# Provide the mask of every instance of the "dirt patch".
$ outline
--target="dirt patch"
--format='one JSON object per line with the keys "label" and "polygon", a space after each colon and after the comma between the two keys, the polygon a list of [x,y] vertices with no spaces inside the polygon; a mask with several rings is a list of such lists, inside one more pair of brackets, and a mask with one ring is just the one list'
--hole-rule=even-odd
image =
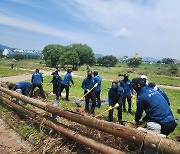
{"label": "dirt patch", "polygon": [[27,151],[29,151],[31,147],[30,144],[24,141],[23,140],[16,132],[12,129],[0,118],[0,151],[1,151],[0,153],[7,154],[24,154],[29,152]]}

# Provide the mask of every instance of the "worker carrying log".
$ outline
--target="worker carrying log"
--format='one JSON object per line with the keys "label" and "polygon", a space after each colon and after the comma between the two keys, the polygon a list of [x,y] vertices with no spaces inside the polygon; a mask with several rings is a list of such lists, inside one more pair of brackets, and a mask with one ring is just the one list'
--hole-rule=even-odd
{"label": "worker carrying log", "polygon": [[[159,92],[152,88],[148,87],[142,78],[134,78],[132,81],[131,85],[137,93],[137,109],[135,115],[135,121],[136,123],[148,121],[151,122],[155,122],[161,125],[161,133],[167,135],[168,135],[172,132],[173,132],[177,125],[177,121],[174,117],[170,108],[166,100]],[[143,110],[145,111],[146,115],[140,120],[142,116],[143,112]]]}
{"label": "worker carrying log", "polygon": [[32,84],[29,82],[18,82],[20,83],[12,84],[14,83],[9,84],[9,87],[8,85],[9,90],[12,90],[21,89],[23,95],[28,96],[29,96],[29,94],[32,88]]}
{"label": "worker carrying log", "polygon": [[[91,70],[88,70],[87,73],[87,77],[83,80],[81,88],[82,87],[84,90],[84,96],[87,92],[88,93],[85,97],[85,103],[86,101],[85,108],[85,112],[87,113],[94,114],[94,112],[96,104],[96,100],[95,93],[94,89],[97,85],[95,81],[95,78],[91,75],[93,74]],[[90,111],[89,109],[89,101],[91,98],[92,104]]]}
{"label": "worker carrying log", "polygon": [[95,90],[95,94],[98,104],[96,105],[99,109],[101,105],[100,92],[101,94],[101,86],[102,78],[98,75],[98,71],[94,71],[93,73],[94,75],[95,81],[98,85],[97,86],[94,90]]}
{"label": "worker carrying log", "polygon": [[[113,107],[116,105],[117,106],[118,114],[118,119],[119,123],[121,123],[122,117],[122,99],[124,95],[124,90],[120,85],[118,88],[118,83],[117,81],[113,81],[112,83],[112,87],[110,88],[108,92],[109,108],[109,121],[112,122],[113,120],[113,109],[114,111]],[[118,103],[119,105],[116,104]]]}

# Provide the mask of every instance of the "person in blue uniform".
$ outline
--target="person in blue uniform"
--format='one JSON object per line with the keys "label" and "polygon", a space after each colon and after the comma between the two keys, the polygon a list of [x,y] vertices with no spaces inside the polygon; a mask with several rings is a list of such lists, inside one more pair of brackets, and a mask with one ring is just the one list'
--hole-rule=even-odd
{"label": "person in blue uniform", "polygon": [[58,100],[60,95],[61,83],[62,79],[56,71],[52,73],[53,77],[53,78],[50,83],[54,84],[53,85],[53,93],[56,94],[56,100]]}
{"label": "person in blue uniform", "polygon": [[135,120],[138,124],[142,116],[144,110],[146,114],[143,118],[142,121],[148,121],[155,122],[161,125],[161,133],[167,135],[168,135],[172,132],[173,132],[177,125],[177,123],[168,104],[166,100],[159,92],[154,89],[151,88],[146,85],[142,78],[134,78],[132,81],[131,85],[135,88],[134,89],[137,93],[137,109],[135,115]]}
{"label": "person in blue uniform", "polygon": [[[87,113],[94,114],[94,112],[96,104],[96,100],[95,93],[94,89],[91,88],[93,88],[96,83],[94,77],[91,75],[93,74],[91,70],[90,70],[88,71],[87,72],[87,77],[83,80],[81,88],[82,87],[84,90],[84,95],[88,92],[89,92],[85,97],[85,103],[86,101],[85,108],[85,112]],[[89,101],[91,98],[92,104],[90,111],[89,109]],[[92,89],[91,92],[88,91],[91,89]]]}
{"label": "person in blue uniform", "polygon": [[59,82],[57,82],[56,76],[60,74],[58,72],[57,69],[54,73],[53,71],[51,75],[53,76],[53,77],[51,81],[49,82],[53,84],[53,94],[56,94],[59,87]]}
{"label": "person in blue uniform", "polygon": [[98,75],[98,71],[94,71],[93,74],[94,74],[95,82],[98,84],[96,88],[94,89],[96,98],[98,103],[97,106],[98,107],[100,108],[101,104],[100,94],[101,92],[101,86],[102,78]]}
{"label": "person in blue uniform", "polygon": [[66,74],[65,74],[64,78],[61,82],[60,94],[60,96],[62,92],[65,87],[66,93],[66,100],[69,101],[70,101],[69,98],[69,93],[70,81],[74,86],[74,81],[73,83],[71,72],[73,71],[70,69],[68,69]]}
{"label": "person in blue uniform", "polygon": [[13,90],[20,89],[22,90],[22,94],[26,96],[29,96],[30,90],[31,92],[32,84],[29,82],[18,82],[20,83],[12,84],[12,83],[8,86],[9,88],[9,90]]}
{"label": "person in blue uniform", "polygon": [[148,85],[149,87],[154,89],[158,91],[166,100],[169,106],[170,106],[170,102],[168,96],[167,95],[161,88],[157,87],[158,86],[154,83],[149,83]]}
{"label": "person in blue uniform", "polygon": [[[117,107],[118,113],[118,120],[120,124],[122,120],[122,99],[124,95],[124,89],[120,86],[118,86],[118,82],[117,81],[113,81],[112,83],[112,87],[110,88],[108,92],[108,96],[109,106],[110,108],[115,106],[117,102],[120,105]],[[113,109],[109,110],[109,121],[112,122],[113,120]]]}
{"label": "person in blue uniform", "polygon": [[126,111],[126,104],[125,103],[127,98],[128,106],[128,112],[131,113],[131,104],[132,100],[131,99],[131,95],[133,94],[133,90],[130,85],[131,81],[130,79],[129,81],[129,75],[128,74],[124,74],[124,79],[120,81],[120,85],[124,90],[124,96],[122,100],[123,104],[123,111]]}
{"label": "person in blue uniform", "polygon": [[30,97],[33,97],[33,92],[36,87],[38,87],[40,91],[41,95],[43,99],[46,99],[42,85],[43,83],[43,78],[42,73],[39,72],[39,69],[36,69],[35,73],[32,75],[31,81],[32,85],[32,89],[30,93]]}

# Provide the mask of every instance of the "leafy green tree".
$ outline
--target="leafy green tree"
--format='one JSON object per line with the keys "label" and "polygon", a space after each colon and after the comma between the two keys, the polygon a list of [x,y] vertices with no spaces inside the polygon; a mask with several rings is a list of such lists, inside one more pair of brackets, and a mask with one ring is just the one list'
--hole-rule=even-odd
{"label": "leafy green tree", "polygon": [[142,62],[142,58],[138,57],[140,58],[129,58],[127,61],[127,65],[130,67],[139,67],[139,66]]}
{"label": "leafy green tree", "polygon": [[162,63],[167,64],[174,64],[175,62],[175,60],[171,58],[163,58],[162,61]]}
{"label": "leafy green tree", "polygon": [[67,47],[70,48],[71,48],[77,52],[80,62],[79,61],[78,66],[85,65],[83,64],[89,65],[91,66],[96,64],[96,59],[92,49],[88,46],[85,44],[73,44]]}
{"label": "leafy green tree", "polygon": [[173,75],[177,75],[178,73],[178,69],[176,65],[171,65],[168,71],[169,73],[169,74]]}
{"label": "leafy green tree", "polygon": [[19,61],[24,59],[24,55],[22,54],[15,54],[13,58],[18,61]]}
{"label": "leafy green tree", "polygon": [[66,49],[64,46],[56,44],[51,44],[46,46],[45,46],[42,52],[43,54],[46,65],[50,67],[56,67],[59,62],[59,60],[61,56]]}
{"label": "leafy green tree", "polygon": [[105,56],[97,59],[97,63],[102,66],[111,67],[117,66],[115,65],[118,63],[118,59],[114,56],[110,55],[109,56]]}
{"label": "leafy green tree", "polygon": [[77,70],[78,65],[80,62],[79,56],[78,55],[76,51],[77,50],[71,49],[66,51],[65,51],[61,57],[60,56],[60,61],[63,66],[66,65],[72,65],[72,69],[75,70]]}

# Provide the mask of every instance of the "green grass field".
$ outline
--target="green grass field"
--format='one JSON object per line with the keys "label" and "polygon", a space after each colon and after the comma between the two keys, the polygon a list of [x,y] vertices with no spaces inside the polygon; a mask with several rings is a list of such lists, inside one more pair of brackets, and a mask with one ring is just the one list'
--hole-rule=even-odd
{"label": "green grass field", "polygon": [[[71,87],[70,90],[70,102],[67,102],[66,103],[64,95],[60,101],[60,108],[74,110],[72,111],[76,111],[77,107],[77,106],[74,102],[75,98],[81,98],[83,95],[83,89],[81,88],[82,78],[73,78],[76,85]],[[176,118],[180,119],[180,114],[177,113],[177,107],[180,107],[180,101],[179,103],[180,98],[180,94],[179,96],[180,91],[176,90],[163,89],[167,94],[170,100],[171,104],[171,108],[173,113]],[[136,100],[133,100],[132,107],[132,114],[131,114],[127,112],[123,112],[123,120],[132,121],[133,121],[135,112],[136,110]],[[175,140],[177,135],[179,136],[180,134],[180,125],[178,125],[175,131],[169,135],[169,139],[170,138]],[[102,108],[96,108],[95,111],[96,115],[108,109],[108,105],[104,105],[100,107]],[[102,89],[105,89],[110,87],[111,85],[111,81],[103,81],[102,84]],[[45,84],[44,87],[45,90],[50,92],[51,90],[52,92],[52,85],[49,85]],[[104,90],[101,95],[102,98],[107,98],[108,93],[107,95],[108,90]],[[108,120],[108,112],[99,118],[101,119]],[[117,122],[117,111],[115,108],[114,113],[114,122]],[[55,96],[50,96],[47,98],[48,102],[55,100]],[[52,77],[48,76],[50,77],[45,77],[45,83],[48,83],[51,79]],[[128,124],[128,126],[132,126],[133,125]],[[84,105],[83,108],[84,110]],[[64,91],[65,93],[65,90]]]}
{"label": "green grass field", "polygon": [[[122,80],[123,78],[122,76],[118,77],[118,74],[122,74],[127,73],[130,75],[130,79],[135,78],[133,77],[138,77],[143,74],[147,75],[148,77],[149,82],[154,82],[157,84],[163,84],[167,85],[180,86],[180,80],[178,76],[177,76],[164,75],[160,73],[168,70],[168,66],[161,66],[160,70],[158,65],[143,64],[138,68],[128,68],[126,64],[118,64],[117,67],[112,67],[108,68],[95,66],[91,68],[90,69],[98,71],[100,76],[104,79],[108,79],[107,80],[103,80],[102,87],[102,89],[107,89],[103,91],[102,92],[101,97],[105,99],[107,98],[107,94],[108,90],[107,90],[111,85],[111,81],[107,81],[110,80]],[[11,59],[1,59],[0,62],[0,77],[10,76],[23,74],[28,73],[32,73],[32,72],[28,70],[33,70],[37,68],[41,70],[52,70],[52,68],[47,68],[43,62],[42,64],[42,60],[30,60],[14,61]],[[81,78],[87,76],[86,75],[86,67],[84,66],[80,67],[79,71],[72,72],[76,75],[82,76],[80,79],[80,77],[73,78],[73,79],[75,83],[75,88],[73,85],[70,89],[70,98],[71,102],[67,102],[64,100],[64,96],[60,101],[60,108],[66,109],[76,110],[77,106],[74,102],[75,97],[76,98],[81,98],[83,95],[83,88],[82,90],[81,85],[83,78]],[[169,97],[171,104],[171,106],[173,113],[176,118],[180,119],[180,114],[176,113],[178,108],[180,109],[180,94],[179,96],[180,91],[176,90],[172,90],[164,89],[165,93],[166,92]],[[133,102],[132,107],[132,114],[126,113],[128,112],[123,112],[123,120],[132,121],[134,118],[134,114],[136,110],[136,104],[137,103]],[[50,82],[52,78],[52,76],[46,76],[48,77],[44,77],[44,90],[50,92],[52,91],[52,85],[45,84]],[[169,138],[174,139],[178,134],[180,137],[180,126],[178,125],[176,129],[169,137]],[[96,108],[95,113],[97,114],[102,112],[108,109],[108,105],[105,105],[100,108]],[[49,96],[48,95],[47,100],[49,103],[53,100],[55,100],[55,96]],[[107,120],[108,113],[105,113],[101,118],[105,120]],[[116,122],[117,120],[117,112],[115,109],[114,116],[115,120],[113,121]],[[10,67],[13,62],[15,70],[10,68]],[[22,68],[25,69],[29,69],[27,70],[17,70]]]}
{"label": "green grass field", "polygon": [[18,61],[14,60],[15,59],[0,58],[0,67],[5,67],[10,68],[12,63],[13,65],[14,63],[14,67],[15,69],[22,68],[30,70],[36,70],[34,69],[39,68],[41,70],[47,70],[51,69],[45,66],[47,65],[45,65],[43,60],[33,59],[26,59]]}
{"label": "green grass field", "polygon": [[31,73],[31,71],[25,70],[13,69],[5,67],[0,67],[0,77],[5,77],[19,75],[23,74],[27,74]]}
{"label": "green grass field", "polygon": [[[118,62],[117,67],[108,67],[110,68],[104,67],[95,66],[89,68],[93,70],[98,70],[98,71],[100,75],[103,79],[120,80],[124,77],[118,77],[118,74],[121,74],[128,73],[131,79],[135,77],[138,77],[143,74],[147,75],[149,82],[154,82],[157,84],[171,85],[176,86],[180,86],[180,65],[177,65],[179,72],[176,76],[174,75],[168,75],[168,69],[171,65],[160,65],[162,66],[155,64],[141,64],[139,68],[130,68],[124,63],[119,63]],[[20,71],[20,70],[15,72],[15,69],[22,69],[35,70],[37,67],[41,70],[54,70],[54,68],[50,68],[45,66],[45,64],[43,60],[33,59],[26,59],[18,61],[16,61],[12,59],[1,58],[0,61],[0,77],[8,76],[12,76],[13,75],[17,73],[17,75],[19,74],[26,73],[26,71]],[[78,71],[74,71],[75,74],[83,76],[86,76],[86,66],[81,66]],[[8,70],[9,67],[10,69],[11,64],[14,64],[14,70]],[[7,70],[2,70],[5,69]]]}

